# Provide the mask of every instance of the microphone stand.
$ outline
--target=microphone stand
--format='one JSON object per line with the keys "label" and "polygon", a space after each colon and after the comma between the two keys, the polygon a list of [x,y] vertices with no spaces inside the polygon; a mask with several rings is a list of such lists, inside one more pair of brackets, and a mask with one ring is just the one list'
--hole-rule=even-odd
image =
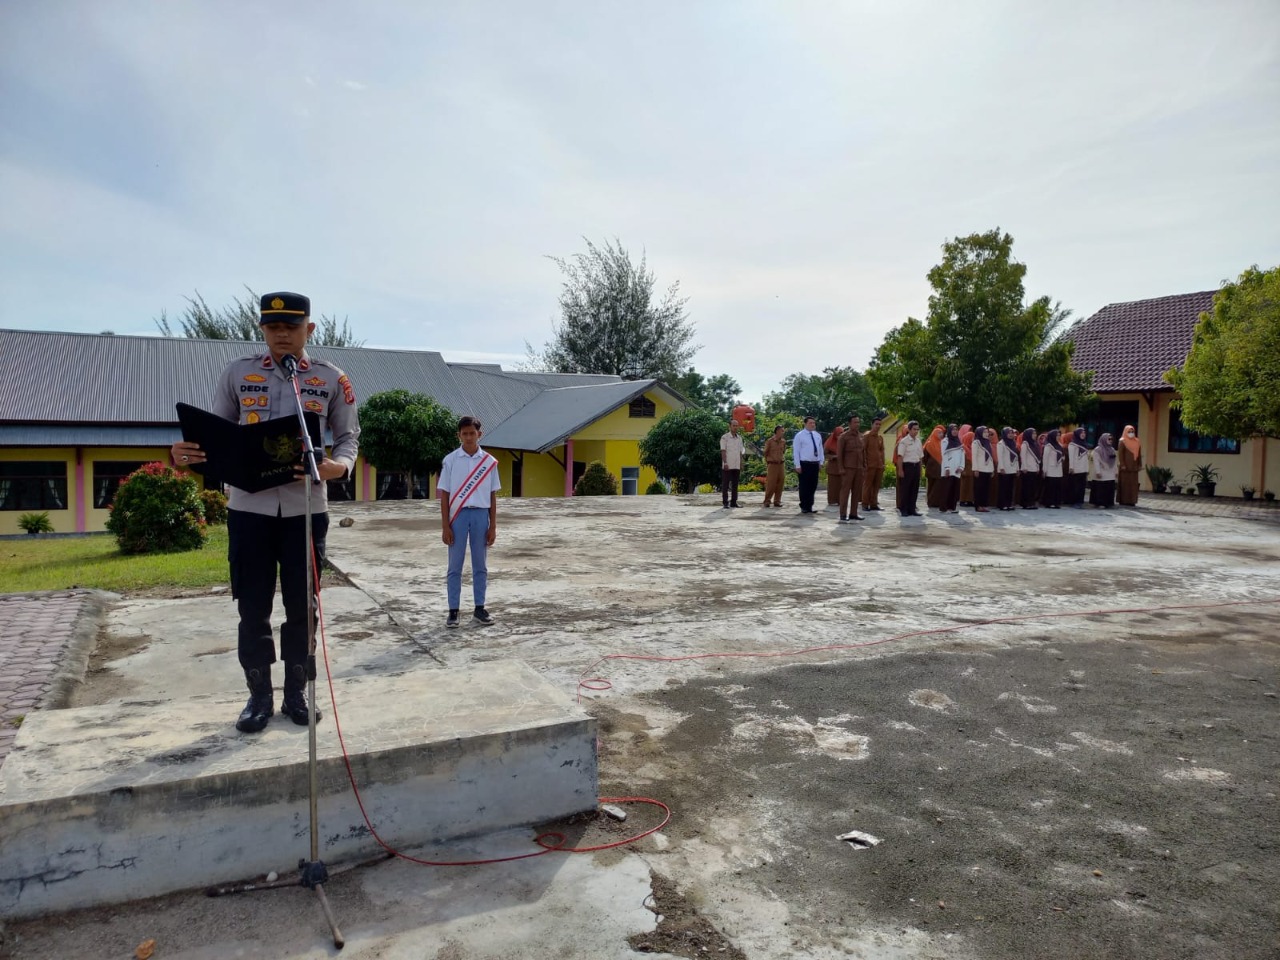
{"label": "microphone stand", "polygon": [[331,910],[322,885],[328,880],[328,871],[319,854],[317,782],[317,759],[316,664],[315,609],[318,571],[314,564],[312,513],[312,486],[321,482],[316,451],[306,421],[298,380],[298,363],[292,355],[285,355],[280,362],[292,387],[296,412],[300,427],[307,478],[305,493],[305,537],[308,613],[307,623],[308,653],[306,664],[308,712],[310,847],[310,860],[299,859],[300,884],[315,890],[332,934],[335,947],[342,950],[345,941]]}

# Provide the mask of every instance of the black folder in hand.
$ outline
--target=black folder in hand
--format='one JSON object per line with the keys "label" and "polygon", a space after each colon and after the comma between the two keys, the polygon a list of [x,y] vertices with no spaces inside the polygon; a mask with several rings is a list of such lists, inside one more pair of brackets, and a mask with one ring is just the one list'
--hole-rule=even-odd
{"label": "black folder in hand", "polygon": [[[204,464],[191,464],[191,469],[203,476],[210,487],[225,483],[248,492],[256,492],[296,481],[294,467],[302,462],[303,450],[297,414],[242,425],[191,405],[177,403],[176,408],[184,440],[199,444],[208,459]],[[319,417],[308,411],[304,419],[319,459],[324,455],[323,440]]]}

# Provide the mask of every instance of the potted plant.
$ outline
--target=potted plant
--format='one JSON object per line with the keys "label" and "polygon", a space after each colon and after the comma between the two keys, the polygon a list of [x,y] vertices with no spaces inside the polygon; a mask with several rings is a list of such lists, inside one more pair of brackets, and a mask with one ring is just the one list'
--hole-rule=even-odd
{"label": "potted plant", "polygon": [[1266,502],[1273,502],[1275,499],[1275,495],[1274,491],[1270,490],[1264,490],[1263,497]]}
{"label": "potted plant", "polygon": [[1173,471],[1169,468],[1153,465],[1147,465],[1145,470],[1153,492],[1158,493],[1164,493],[1173,477]]}
{"label": "potted plant", "polygon": [[1253,500],[1256,490],[1255,488],[1249,485],[1242,485],[1240,489],[1244,500],[1249,501]]}
{"label": "potted plant", "polygon": [[1180,495],[1183,489],[1182,484],[1175,482],[1169,482],[1167,489],[1170,494],[1176,495]]}
{"label": "potted plant", "polygon": [[1189,485],[1193,484],[1201,496],[1211,497],[1215,496],[1216,483],[1220,476],[1219,471],[1211,464],[1207,463],[1195,466],[1188,475],[1187,480]]}
{"label": "potted plant", "polygon": [[29,513],[21,515],[18,520],[18,526],[32,536],[44,533],[52,533],[54,529],[47,511],[40,513]]}

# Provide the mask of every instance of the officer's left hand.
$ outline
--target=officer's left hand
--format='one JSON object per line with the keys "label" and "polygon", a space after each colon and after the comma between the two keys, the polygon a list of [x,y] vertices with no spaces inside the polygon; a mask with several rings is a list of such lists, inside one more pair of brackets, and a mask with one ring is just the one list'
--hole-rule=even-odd
{"label": "officer's left hand", "polygon": [[[320,478],[325,481],[340,479],[346,474],[346,465],[326,457],[320,460],[318,467]],[[294,466],[295,476],[300,480],[308,474],[304,464],[299,463]]]}
{"label": "officer's left hand", "polygon": [[491,525],[487,531],[485,541],[487,546],[493,546],[496,539],[496,526]]}

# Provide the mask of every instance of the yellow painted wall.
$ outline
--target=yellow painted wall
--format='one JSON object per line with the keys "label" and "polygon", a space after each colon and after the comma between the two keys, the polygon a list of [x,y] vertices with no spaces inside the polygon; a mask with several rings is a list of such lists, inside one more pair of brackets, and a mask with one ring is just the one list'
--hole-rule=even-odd
{"label": "yellow painted wall", "polygon": [[[560,497],[564,496],[565,474],[564,468],[548,454],[524,453],[522,497]],[[563,446],[553,451],[563,459]],[[505,488],[504,492],[510,495],[510,488]]]}

